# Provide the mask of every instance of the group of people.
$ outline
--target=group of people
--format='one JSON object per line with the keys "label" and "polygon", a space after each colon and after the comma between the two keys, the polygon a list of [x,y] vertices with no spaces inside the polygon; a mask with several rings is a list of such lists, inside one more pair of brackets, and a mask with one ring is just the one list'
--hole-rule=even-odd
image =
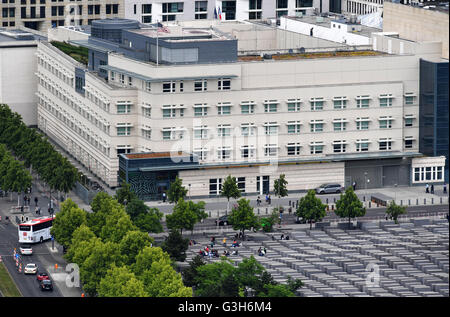
{"label": "group of people", "polygon": [[[271,196],[268,194],[266,194],[265,198],[266,204],[271,205]],[[259,195],[256,200],[257,206],[261,206],[261,199]]]}
{"label": "group of people", "polygon": [[[284,235],[283,233],[280,237],[280,240],[287,240],[291,239],[289,237],[289,235],[284,236]],[[275,236],[273,234],[272,236],[272,240],[276,240]]]}
{"label": "group of people", "polygon": [[[202,256],[211,258],[214,257],[219,257],[219,253],[217,249],[214,249],[216,242],[214,235],[210,240],[209,246],[205,246],[204,248],[199,250],[198,254]],[[238,235],[236,234],[235,238],[232,243],[231,246],[234,250],[230,253],[231,252],[227,249],[223,250],[222,256],[226,256],[227,257],[231,255],[237,255],[238,253],[237,247],[241,246],[241,245],[237,240]],[[228,238],[224,237],[222,241],[222,245],[225,247],[227,246],[226,242]],[[194,240],[190,240],[189,245],[195,245],[198,243]]]}
{"label": "group of people", "polygon": [[[426,193],[429,193],[434,194],[434,186],[432,183],[431,186],[427,183],[426,186]],[[444,182],[443,189],[443,193],[446,194],[447,192],[447,186]]]}
{"label": "group of people", "polygon": [[266,253],[267,252],[265,247],[261,246],[258,250],[258,255],[260,256],[264,256]]}

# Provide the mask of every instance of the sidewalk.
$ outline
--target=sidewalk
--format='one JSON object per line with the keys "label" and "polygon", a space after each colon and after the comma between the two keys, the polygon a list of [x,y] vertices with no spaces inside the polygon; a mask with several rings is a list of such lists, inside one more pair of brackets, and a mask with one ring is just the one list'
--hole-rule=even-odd
{"label": "sidewalk", "polygon": [[[434,194],[425,193],[425,188],[416,186],[406,187],[389,187],[370,189],[358,189],[354,192],[363,203],[366,208],[377,208],[375,203],[369,203],[372,196],[382,198],[386,198],[389,202],[394,200],[398,205],[409,206],[415,206],[448,204],[448,194],[443,194],[442,185],[435,186]],[[262,201],[260,206],[257,206],[256,201],[258,195],[250,195],[240,197],[250,200],[251,206],[255,208],[255,212],[259,208],[261,213],[266,213],[266,207],[270,211],[279,205],[288,208],[295,205],[298,200],[306,195],[306,192],[290,194],[286,197],[279,199],[271,194],[272,201],[269,206],[265,201],[265,195],[259,195]],[[213,197],[215,198],[190,199],[195,202],[204,201],[206,204],[206,211],[212,213],[214,217],[218,212],[223,214],[227,207],[227,197]],[[164,203],[161,201],[150,201],[144,203],[150,207],[155,207],[165,213],[171,212],[173,208],[174,204]],[[328,204],[330,210],[335,207],[335,202],[340,198],[340,194],[327,194],[323,195],[315,195],[320,198],[324,204]],[[237,199],[230,198],[230,211],[237,203]]]}

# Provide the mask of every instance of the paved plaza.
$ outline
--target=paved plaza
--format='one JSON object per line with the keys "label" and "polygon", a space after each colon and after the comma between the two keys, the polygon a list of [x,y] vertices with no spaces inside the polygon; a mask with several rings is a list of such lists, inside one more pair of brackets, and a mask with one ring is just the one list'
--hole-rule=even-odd
{"label": "paved plaza", "polygon": [[[297,295],[308,297],[412,297],[436,297],[449,296],[449,225],[447,219],[412,219],[399,225],[392,222],[369,222],[359,223],[357,229],[347,230],[331,227],[313,230],[299,228],[271,233],[251,233],[249,241],[242,241],[242,246],[238,247],[238,255],[229,256],[236,264],[253,255],[277,281],[283,283],[287,281],[288,276],[301,279],[306,285],[299,289]],[[215,236],[217,245],[213,246],[221,255],[225,249],[234,250],[231,246],[235,232],[230,232]],[[187,262],[197,255],[200,249],[209,244],[211,237],[205,236],[195,241],[198,243],[189,247]],[[266,248],[267,252],[265,256],[258,256],[258,250],[261,246]],[[206,262],[220,261],[221,259],[205,257]],[[222,238],[227,236],[227,247],[222,246]],[[289,235],[289,240],[280,240],[281,234]]]}

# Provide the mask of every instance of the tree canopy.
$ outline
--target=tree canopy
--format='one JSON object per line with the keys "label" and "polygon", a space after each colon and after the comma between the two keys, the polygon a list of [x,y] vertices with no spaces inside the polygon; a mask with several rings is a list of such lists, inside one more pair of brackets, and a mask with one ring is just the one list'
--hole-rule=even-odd
{"label": "tree canopy", "polygon": [[366,211],[362,203],[354,192],[351,186],[346,189],[345,193],[340,195],[340,199],[336,203],[336,207],[335,214],[343,218],[348,218],[350,224],[351,218],[360,217],[364,216]]}
{"label": "tree canopy", "polygon": [[403,214],[406,214],[406,207],[397,205],[394,201],[391,201],[387,208],[386,213],[390,218],[394,220],[397,225],[398,223],[398,217]]}
{"label": "tree canopy", "polygon": [[250,206],[250,201],[242,197],[238,202],[238,207],[233,209],[229,216],[229,222],[231,223],[234,230],[240,230],[244,236],[246,230],[255,229],[259,229],[261,225],[260,221],[254,212],[253,207]]}
{"label": "tree canopy", "polygon": [[229,210],[229,204],[230,198],[232,198],[236,199],[240,197],[241,197],[241,193],[237,185],[236,178],[231,176],[232,175],[228,175],[224,182],[220,193],[221,195],[222,196],[227,198],[227,214]]}
{"label": "tree canopy", "polygon": [[326,216],[326,205],[322,203],[320,199],[315,196],[314,190],[309,190],[305,196],[300,199],[298,205],[296,213],[297,216],[306,220],[310,222],[310,228],[312,228],[312,221],[319,221]]}
{"label": "tree canopy", "polygon": [[187,193],[187,189],[183,186],[182,185],[182,179],[178,178],[178,175],[175,180],[171,183],[167,194],[168,200],[171,203],[176,203],[181,199],[185,199]]}

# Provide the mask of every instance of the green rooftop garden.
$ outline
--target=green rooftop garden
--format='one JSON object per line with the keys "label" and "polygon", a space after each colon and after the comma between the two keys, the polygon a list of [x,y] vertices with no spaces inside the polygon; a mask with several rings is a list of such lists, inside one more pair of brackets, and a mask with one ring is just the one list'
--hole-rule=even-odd
{"label": "green rooftop garden", "polygon": [[51,44],[57,48],[77,61],[85,65],[88,65],[88,49],[84,47],[80,47],[69,44],[64,42],[52,41]]}

